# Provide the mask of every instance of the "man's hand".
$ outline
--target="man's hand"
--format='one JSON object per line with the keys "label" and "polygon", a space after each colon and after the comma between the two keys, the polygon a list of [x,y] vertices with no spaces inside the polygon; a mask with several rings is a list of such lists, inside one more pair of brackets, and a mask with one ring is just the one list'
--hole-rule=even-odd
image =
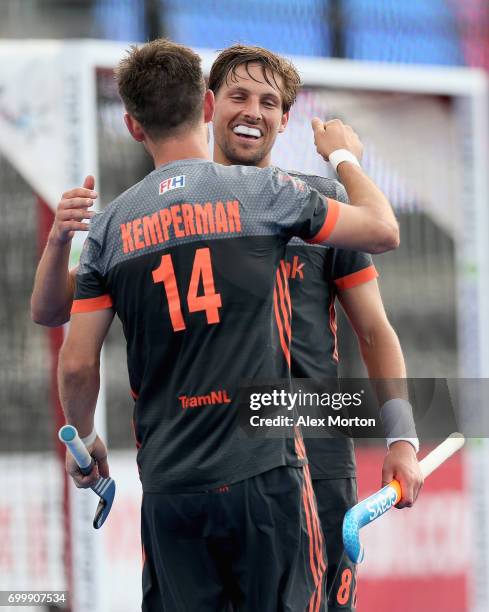
{"label": "man's hand", "polygon": [[76,188],[66,192],[62,196],[57,208],[53,225],[50,234],[50,240],[55,243],[62,245],[70,242],[74,235],[75,231],[89,231],[89,225],[82,220],[92,218],[95,213],[88,210],[94,203],[94,200],[99,196],[94,190],[95,180],[93,176],[89,175],[84,180],[83,187]]}
{"label": "man's hand", "polygon": [[329,159],[329,155],[334,151],[340,149],[345,149],[351,152],[360,161],[363,154],[363,146],[358,136],[351,126],[344,124],[341,120],[337,119],[331,120],[325,123],[316,117],[312,121],[312,126],[314,133],[314,139],[317,151],[327,162]]}
{"label": "man's hand", "polygon": [[52,327],[61,325],[69,321],[74,292],[74,274],[68,271],[71,243],[75,231],[89,231],[89,225],[82,220],[91,219],[95,213],[88,210],[93,204],[98,195],[93,191],[95,180],[93,176],[89,175],[84,180],[83,187],[76,188],[64,193],[56,211],[54,222],[49,234],[48,240],[37,269],[31,301],[31,316],[34,322]]}
{"label": "man's hand", "polygon": [[107,450],[103,441],[97,436],[95,442],[87,449],[95,461],[94,467],[89,475],[83,475],[70,452],[67,449],[66,456],[66,471],[72,478],[77,488],[89,488],[95,484],[99,477],[105,478],[109,477],[109,468],[107,460]]}
{"label": "man's hand", "polygon": [[401,484],[402,498],[396,506],[398,508],[411,507],[416,501],[424,480],[417,459],[415,451],[412,445],[408,442],[400,440],[391,444],[390,448],[385,458],[382,473],[382,487],[395,479]]}

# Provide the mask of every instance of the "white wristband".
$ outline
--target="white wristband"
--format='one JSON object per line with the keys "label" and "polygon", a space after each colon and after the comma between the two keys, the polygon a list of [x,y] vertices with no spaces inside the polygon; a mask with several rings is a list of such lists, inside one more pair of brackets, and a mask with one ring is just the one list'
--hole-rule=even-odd
{"label": "white wristband", "polygon": [[361,167],[359,162],[355,155],[349,151],[345,149],[338,149],[329,154],[328,159],[331,164],[336,172],[339,164],[346,161],[350,162],[359,167]]}
{"label": "white wristband", "polygon": [[97,437],[97,433],[95,429],[95,427],[87,437],[81,438],[81,440],[84,444],[87,447],[92,445],[95,441]]}
{"label": "white wristband", "polygon": [[419,441],[417,437],[416,429],[411,404],[407,401],[403,399],[393,399],[384,403],[380,411],[381,420],[382,420],[386,437],[387,445],[389,448],[394,442],[401,441],[406,441],[410,443],[417,453],[419,450]]}
{"label": "white wristband", "polygon": [[400,441],[405,441],[411,444],[415,450],[416,454],[419,452],[419,439],[417,438],[406,438],[400,437],[402,438],[387,438],[386,440],[388,448],[390,448],[393,443]]}

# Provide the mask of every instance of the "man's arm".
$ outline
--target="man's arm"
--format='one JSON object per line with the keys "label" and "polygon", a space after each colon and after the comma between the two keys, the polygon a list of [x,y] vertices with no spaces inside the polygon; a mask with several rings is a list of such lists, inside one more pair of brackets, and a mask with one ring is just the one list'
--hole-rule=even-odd
{"label": "man's arm", "polygon": [[[82,438],[86,437],[94,430],[94,417],[100,382],[100,356],[101,348],[114,316],[114,311],[109,308],[93,312],[76,314],[72,316],[68,334],[59,355],[58,379],[60,398],[67,422],[75,426]],[[89,451],[96,461],[96,466],[88,476],[83,476],[70,454],[66,454],[66,468],[78,487],[88,487],[95,483],[99,476],[108,477],[107,451],[102,441],[97,437],[93,445],[89,446]]]}
{"label": "man's arm", "polygon": [[47,243],[36,272],[33,292],[31,298],[31,316],[34,322],[51,327],[62,325],[70,319],[70,312],[74,294],[74,287],[76,270],[69,271],[68,267],[71,241],[75,231],[88,231],[89,225],[81,221],[85,219],[90,219],[94,213],[88,210],[92,206],[97,195],[93,190],[94,186],[94,176],[87,176],[82,187],[74,189],[65,193],[58,205],[54,222],[49,235]]}
{"label": "man's arm", "polygon": [[[406,377],[406,369],[401,347],[397,335],[388,320],[382,301],[377,281],[373,280],[358,286],[339,291],[339,299],[357,335],[362,356],[370,378],[379,381],[385,379],[385,385],[378,385],[376,391],[381,405],[387,400],[399,397],[399,382]],[[423,483],[423,479],[413,446],[404,440],[392,443],[385,459],[382,472],[382,486],[395,478],[401,483],[402,497],[397,507],[413,506]]]}
{"label": "man's arm", "polygon": [[[336,247],[373,253],[380,253],[399,247],[399,227],[389,202],[382,192],[360,167],[349,161],[343,161],[338,165],[337,172],[347,192],[351,206],[339,204],[337,212],[338,216],[333,228],[327,237],[326,242]],[[337,119],[324,123],[316,117],[312,122],[317,151],[327,162],[331,153],[340,149],[345,149],[354,155],[359,161],[362,157],[363,147],[357,135],[350,126],[344,124]]]}

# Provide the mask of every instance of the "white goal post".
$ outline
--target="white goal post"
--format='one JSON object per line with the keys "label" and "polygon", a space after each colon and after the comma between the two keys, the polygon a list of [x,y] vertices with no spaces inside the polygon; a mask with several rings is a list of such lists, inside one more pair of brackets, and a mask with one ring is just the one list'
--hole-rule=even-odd
{"label": "white goal post", "polygon": [[[432,207],[429,211],[452,236],[455,244],[457,276],[457,315],[460,377],[489,378],[489,164],[489,89],[486,74],[476,69],[396,65],[342,60],[290,57],[301,73],[304,85],[327,89],[341,106],[344,91],[355,92],[365,100],[373,92],[398,93],[402,102],[403,95],[442,96],[450,99],[455,109],[457,138],[463,151],[456,163],[463,163],[454,203],[449,203],[450,191],[441,178],[436,186],[437,167],[447,162],[435,152],[429,158],[430,170],[436,179],[423,185],[424,190],[439,190],[440,198],[429,198]],[[81,184],[88,173],[98,176],[97,110],[96,69],[113,69],[130,44],[94,40],[62,41],[11,40],[0,42],[0,152],[53,211],[63,191]],[[93,531],[86,517],[93,517],[93,499],[72,491],[73,612],[107,612],[111,606],[104,600],[103,551],[100,534]],[[479,576],[475,579],[473,609],[481,612],[489,603],[489,532],[485,529],[478,533],[476,549]],[[475,476],[471,484],[477,515],[486,517],[489,509],[489,494],[480,483],[481,479]],[[489,456],[489,447],[485,441],[470,454],[471,473],[484,473]],[[102,435],[106,431],[103,385],[97,409],[97,429]],[[384,157],[396,167],[395,143],[382,142]],[[198,49],[207,74],[215,56],[214,52]],[[74,240],[72,262],[76,263],[85,236],[77,235]],[[409,173],[398,181],[409,192],[411,180]],[[375,131],[375,125],[362,125],[364,132]],[[284,136],[282,151],[288,146]],[[279,152],[279,161],[287,158]]]}

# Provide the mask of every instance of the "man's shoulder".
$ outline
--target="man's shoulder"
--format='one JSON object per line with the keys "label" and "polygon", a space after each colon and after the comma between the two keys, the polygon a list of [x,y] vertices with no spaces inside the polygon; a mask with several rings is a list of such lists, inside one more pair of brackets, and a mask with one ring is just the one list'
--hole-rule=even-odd
{"label": "man's shoulder", "polygon": [[209,171],[205,176],[207,187],[214,182],[219,184],[223,188],[232,193],[239,199],[246,200],[250,204],[256,200],[256,204],[260,205],[264,198],[272,198],[283,187],[283,183],[280,179],[282,175],[287,176],[274,167],[269,167],[261,168],[253,166],[236,165],[228,166],[217,164],[213,164]]}
{"label": "man's shoulder", "polygon": [[184,159],[175,161],[156,168],[116,197],[105,207],[103,212],[109,216],[123,206],[130,207],[133,202],[149,197],[157,198],[170,192],[174,189],[179,189],[188,186],[188,177],[199,177],[203,174],[214,173],[224,167],[209,160],[203,159],[191,159],[193,160]]}
{"label": "man's shoulder", "polygon": [[284,172],[305,182],[311,187],[327,197],[329,197],[343,201],[344,196],[346,195],[344,187],[338,180],[310,173],[294,170],[281,170]]}
{"label": "man's shoulder", "polygon": [[101,212],[102,215],[108,218],[114,214],[114,212],[120,208],[120,206],[128,203],[134,200],[138,195],[143,185],[150,175],[148,175],[138,182],[134,184],[124,191],[117,196],[105,206]]}
{"label": "man's shoulder", "polygon": [[[348,198],[344,186],[337,180],[316,174],[301,171],[277,168],[281,172],[285,173],[292,177],[300,180],[323,195],[330,198],[336,199],[347,204]],[[310,250],[314,250],[325,253],[333,253],[337,251],[334,247],[318,244],[312,245],[303,241],[297,237],[293,237],[289,242],[289,246],[297,249]]]}
{"label": "man's shoulder", "polygon": [[216,175],[217,177],[237,179],[260,178],[264,180],[268,180],[277,173],[277,168],[273,167],[268,167],[262,168],[254,166],[236,165],[224,165],[212,162],[211,166],[212,170]]}

